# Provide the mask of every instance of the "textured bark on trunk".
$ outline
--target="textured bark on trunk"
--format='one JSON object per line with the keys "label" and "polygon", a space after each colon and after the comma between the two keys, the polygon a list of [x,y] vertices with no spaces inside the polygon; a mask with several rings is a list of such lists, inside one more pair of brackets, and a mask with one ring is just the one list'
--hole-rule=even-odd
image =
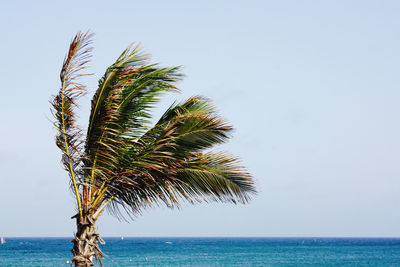
{"label": "textured bark on trunk", "polygon": [[84,267],[95,266],[94,261],[96,257],[99,260],[101,267],[102,265],[101,259],[105,256],[99,248],[98,243],[104,244],[104,242],[99,235],[95,226],[95,220],[93,220],[91,216],[84,216],[83,218],[79,218],[79,215],[77,215],[72,218],[76,218],[77,226],[77,233],[75,234],[75,238],[71,241],[74,245],[72,251],[73,255],[72,262],[77,267]]}

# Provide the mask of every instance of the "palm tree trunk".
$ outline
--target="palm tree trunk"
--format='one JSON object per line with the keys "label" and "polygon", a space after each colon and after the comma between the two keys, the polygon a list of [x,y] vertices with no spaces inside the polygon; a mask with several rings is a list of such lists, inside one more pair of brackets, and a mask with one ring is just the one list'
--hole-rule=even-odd
{"label": "palm tree trunk", "polygon": [[95,220],[90,216],[85,216],[81,218],[78,214],[71,218],[76,218],[77,226],[77,232],[74,239],[70,242],[74,243],[74,246],[72,250],[73,255],[72,261],[75,265],[75,267],[88,267],[94,265],[94,259],[97,258],[102,266],[101,259],[105,256],[99,248],[98,243],[104,244],[104,242],[99,235],[95,226]]}

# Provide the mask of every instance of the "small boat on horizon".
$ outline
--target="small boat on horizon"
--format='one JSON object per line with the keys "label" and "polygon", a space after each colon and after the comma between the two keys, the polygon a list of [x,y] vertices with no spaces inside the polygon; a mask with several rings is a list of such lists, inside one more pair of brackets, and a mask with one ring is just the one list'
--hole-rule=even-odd
{"label": "small boat on horizon", "polygon": [[4,245],[5,241],[4,237],[1,237],[0,242],[2,245],[3,243]]}

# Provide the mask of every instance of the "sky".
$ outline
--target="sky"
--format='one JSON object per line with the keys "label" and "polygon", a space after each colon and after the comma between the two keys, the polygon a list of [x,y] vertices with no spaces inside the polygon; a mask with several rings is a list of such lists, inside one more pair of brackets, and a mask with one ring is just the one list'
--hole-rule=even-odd
{"label": "sky", "polygon": [[255,178],[259,193],[248,205],[214,204],[184,205],[179,211],[158,207],[147,210],[133,221],[125,222],[106,214],[97,222],[102,236],[199,236],[304,237],[400,237],[400,104],[400,22],[398,1],[250,1],[0,1],[0,74],[1,80],[0,169],[0,236],[72,236],[75,230],[75,200],[69,189],[68,176],[60,164],[61,154],[54,142],[56,131],[52,125],[49,100],[60,89],[59,73],[65,53],[73,36],[80,30],[94,32],[94,55],[90,70],[96,74],[85,80],[91,92],[81,100],[80,123],[86,128],[91,97],[101,76],[107,68],[131,42],[141,43],[145,51],[152,55],[153,61],[165,66],[183,65],[186,77],[179,85],[183,93],[170,95],[157,107],[156,116],[176,99],[182,100],[193,95],[203,95],[213,100],[220,112],[235,128],[232,140],[218,149],[237,155]]}

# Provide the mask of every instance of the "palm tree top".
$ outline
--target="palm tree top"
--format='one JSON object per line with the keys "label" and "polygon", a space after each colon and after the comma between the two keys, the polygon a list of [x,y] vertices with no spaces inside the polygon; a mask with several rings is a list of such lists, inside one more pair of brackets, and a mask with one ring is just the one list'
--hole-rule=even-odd
{"label": "palm tree top", "polygon": [[72,189],[76,197],[80,217],[87,215],[97,218],[106,206],[113,215],[121,216],[120,207],[130,215],[140,214],[142,210],[153,205],[164,204],[169,207],[176,207],[185,200],[191,203],[213,201],[239,203],[246,203],[256,191],[253,178],[239,162],[238,158],[226,153],[214,151],[215,146],[226,142],[231,136],[232,126],[219,116],[211,101],[201,96],[194,96],[182,102],[171,105],[153,126],[151,122],[151,111],[166,92],[179,91],[175,84],[183,77],[180,67],[160,67],[159,64],[150,63],[149,57],[143,54],[137,45],[128,47],[106,71],[99,81],[98,86],[91,103],[91,110],[86,136],[76,123],[76,116],[74,112],[79,97],[87,93],[86,87],[77,82],[83,75],[91,56],[92,33],[78,33],[72,41],[61,72],[61,89],[52,102],[58,132],[56,143],[63,153],[63,163],[70,176]]}

